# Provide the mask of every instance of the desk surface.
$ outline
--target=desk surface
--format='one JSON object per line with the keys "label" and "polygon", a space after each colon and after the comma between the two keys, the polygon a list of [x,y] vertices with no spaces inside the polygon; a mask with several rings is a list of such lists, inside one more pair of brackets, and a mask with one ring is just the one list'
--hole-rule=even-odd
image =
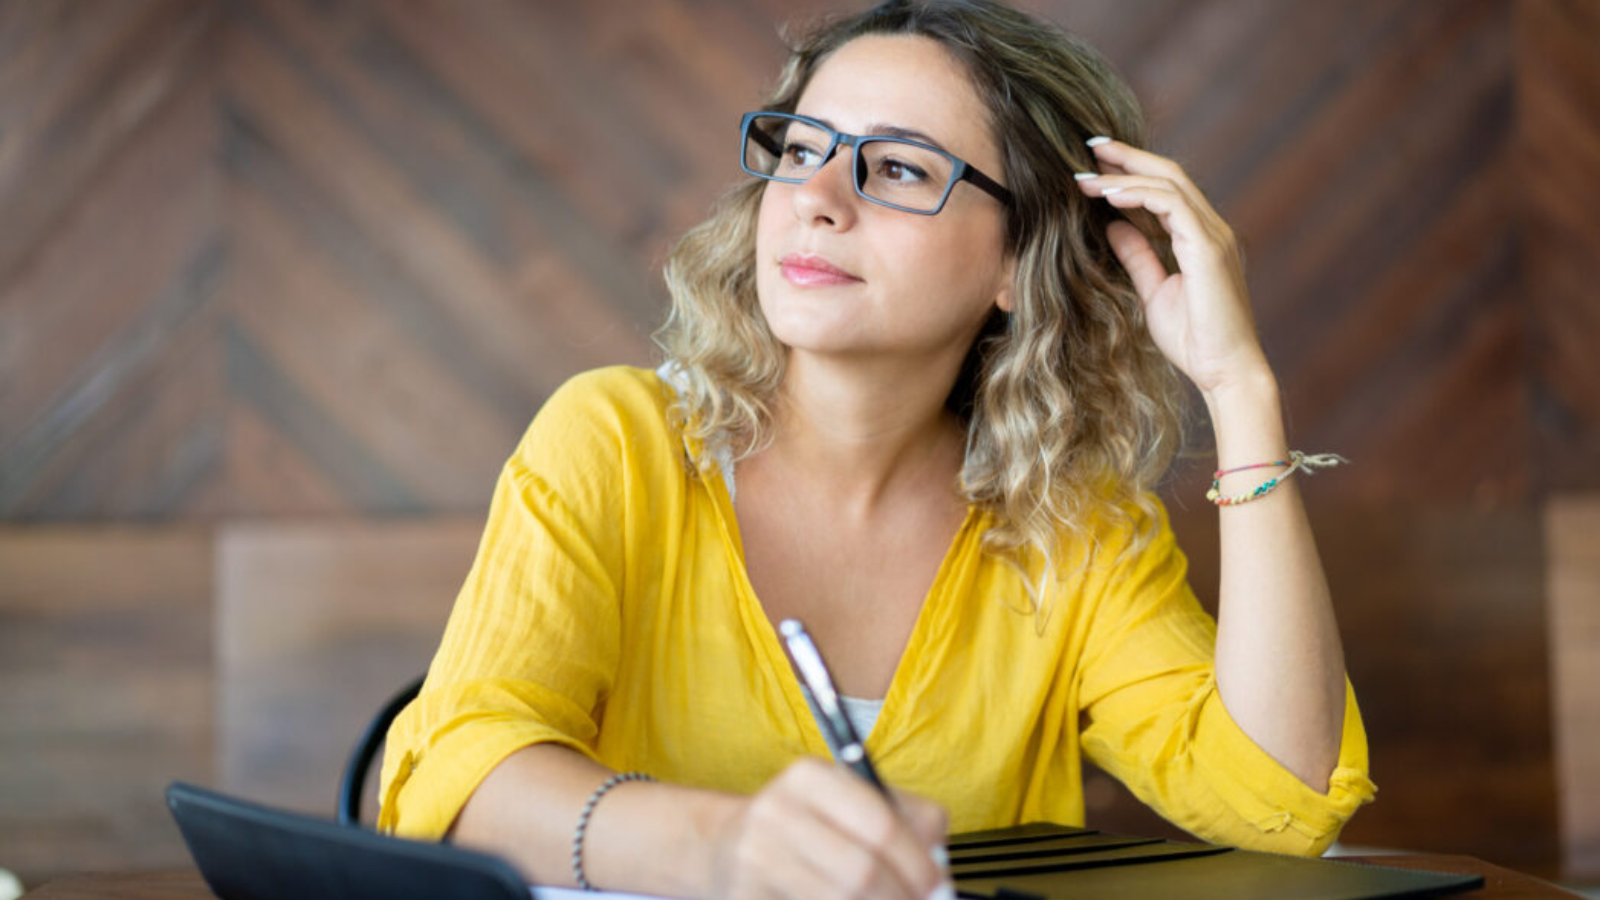
{"label": "desk surface", "polygon": [[[192,870],[127,873],[108,873],[68,876],[46,884],[24,895],[25,900],[109,900],[114,897],[135,900],[209,900],[212,896],[197,871]],[[1471,857],[1433,854],[1410,854],[1400,856],[1344,857],[1345,861],[1369,862],[1389,866],[1457,873],[1474,873],[1484,875],[1486,885],[1482,889],[1446,895],[1455,898],[1557,898],[1575,898],[1579,896],[1539,879],[1496,866]]]}

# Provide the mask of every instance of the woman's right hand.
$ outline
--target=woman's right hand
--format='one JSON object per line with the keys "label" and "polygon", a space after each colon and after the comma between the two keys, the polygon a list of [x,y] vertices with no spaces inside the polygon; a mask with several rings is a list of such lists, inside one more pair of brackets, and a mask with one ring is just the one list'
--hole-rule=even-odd
{"label": "woman's right hand", "polygon": [[943,855],[947,818],[942,808],[930,801],[897,792],[892,804],[861,778],[816,756],[797,760],[730,816],[715,841],[710,882],[711,896],[720,900],[775,900],[782,897],[809,900],[955,900],[948,872],[934,857]]}

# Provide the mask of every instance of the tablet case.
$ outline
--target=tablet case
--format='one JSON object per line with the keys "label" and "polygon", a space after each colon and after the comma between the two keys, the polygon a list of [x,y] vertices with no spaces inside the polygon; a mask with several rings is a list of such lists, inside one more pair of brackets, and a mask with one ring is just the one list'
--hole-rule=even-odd
{"label": "tablet case", "polygon": [[[1428,895],[1483,886],[1482,876],[1435,873],[1246,851],[1209,844],[1127,836],[1038,822],[1010,828],[953,835],[949,840],[952,873],[960,896],[974,900],[1154,900],[1171,897],[1198,900],[1372,900]],[[224,900],[526,900],[530,897],[525,878],[502,859],[446,845],[403,840],[309,816],[273,809],[183,783],[173,783],[167,790],[168,803],[196,863],[212,892]]]}
{"label": "tablet case", "polygon": [[269,808],[177,781],[167,788],[167,802],[200,872],[213,893],[223,900],[502,900],[530,900],[526,879],[502,859],[446,845],[399,839],[321,819]]}

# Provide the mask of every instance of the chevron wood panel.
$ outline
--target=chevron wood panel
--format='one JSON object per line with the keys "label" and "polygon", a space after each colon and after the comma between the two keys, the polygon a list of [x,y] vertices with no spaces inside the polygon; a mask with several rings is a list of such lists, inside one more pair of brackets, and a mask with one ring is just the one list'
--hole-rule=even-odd
{"label": "chevron wood panel", "polygon": [[[568,374],[611,360],[648,361],[646,335],[654,309],[644,270],[626,232],[637,223],[593,216],[562,182],[560,168],[579,169],[571,153],[586,152],[595,172],[639,173],[636,144],[553,142],[560,131],[580,132],[584,119],[542,120],[545,148],[520,142],[528,127],[501,128],[446,79],[452,70],[486,58],[493,79],[507,85],[525,84],[538,73],[497,70],[486,33],[451,34],[431,21],[461,18],[424,5],[238,4],[227,50],[223,153],[238,255],[228,277],[233,314],[225,334],[236,428],[250,436],[228,447],[233,503],[239,509],[409,512],[482,506],[493,474],[542,398]],[[406,43],[390,19],[397,17],[450,56],[440,65]],[[544,35],[545,7],[506,6],[499,13],[534,17],[502,28]],[[256,478],[262,451],[303,491],[280,493],[277,479]],[[661,192],[633,185],[643,215]],[[613,185],[609,201],[630,188],[625,177]]]}
{"label": "chevron wood panel", "polygon": [[[335,511],[408,512],[481,509],[495,467],[548,390],[577,370],[612,361],[646,362],[664,300],[656,267],[669,244],[734,179],[725,146],[734,116],[755,103],[778,63],[777,15],[801,19],[854,4],[812,3],[772,11],[730,0],[644,4],[242,2],[117,4],[110,15],[49,15],[9,6],[4,86],[15,98],[0,195],[19,211],[0,231],[0,378],[0,514],[28,519]],[[1515,503],[1531,500],[1535,424],[1542,454],[1565,457],[1563,484],[1590,477],[1595,425],[1581,341],[1553,325],[1594,307],[1569,273],[1593,226],[1571,233],[1538,263],[1557,290],[1535,303],[1517,281],[1517,185],[1511,178],[1513,5],[1505,0],[1447,3],[1382,0],[1291,6],[1102,2],[1034,4],[1099,44],[1148,101],[1159,148],[1182,161],[1244,237],[1264,337],[1284,381],[1298,443],[1339,449],[1363,464],[1340,475],[1340,496]],[[1585,83],[1561,91],[1522,90],[1529,104],[1564,122]],[[61,61],[27,48],[42,34],[60,35]],[[1538,4],[1530,22],[1594,5]],[[119,424],[139,404],[162,406],[164,417]],[[1583,173],[1582,144],[1552,152]]]}
{"label": "chevron wood panel", "polygon": [[[1501,3],[1361,3],[1300,6],[1301,13],[1240,18],[1207,57],[1205,41],[1172,40],[1196,50],[1174,52],[1165,84],[1149,84],[1160,142],[1190,168],[1243,238],[1264,341],[1283,381],[1296,444],[1337,448],[1360,465],[1307,488],[1357,500],[1475,498],[1487,502],[1515,502],[1528,496],[1521,309],[1515,285],[1511,196],[1504,174],[1511,129],[1510,9]],[[1200,4],[1196,17],[1225,20],[1224,4]],[[1223,25],[1198,21],[1200,34],[1218,34]]]}
{"label": "chevron wood panel", "polygon": [[0,11],[0,209],[0,480],[0,514],[10,518],[143,518],[203,507],[220,467],[224,402],[215,289],[226,258],[218,206],[220,187],[212,161],[218,7],[205,3],[153,2],[132,4],[6,4]]}
{"label": "chevron wood panel", "polygon": [[1600,486],[1600,336],[1600,184],[1600,67],[1595,64],[1600,40],[1600,3],[1582,0],[1519,1],[1517,5],[1519,130],[1517,184],[1523,207],[1522,261],[1525,269],[1525,292],[1532,308],[1533,402],[1535,433],[1545,489],[1552,491],[1592,490]]}

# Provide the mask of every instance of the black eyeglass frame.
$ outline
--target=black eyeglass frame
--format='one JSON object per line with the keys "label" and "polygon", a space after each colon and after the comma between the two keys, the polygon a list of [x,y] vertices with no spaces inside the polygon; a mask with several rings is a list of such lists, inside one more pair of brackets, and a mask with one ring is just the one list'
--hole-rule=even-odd
{"label": "black eyeglass frame", "polygon": [[[795,184],[805,183],[810,178],[787,178],[754,170],[747,164],[745,150],[751,139],[752,125],[756,119],[766,117],[783,118],[804,124],[830,134],[830,142],[812,176],[830,161],[841,145],[853,148],[852,183],[858,196],[875,204],[917,215],[936,215],[942,210],[957,183],[966,180],[1008,207],[1012,204],[1012,195],[1005,187],[967,162],[944,150],[926,143],[898,137],[871,135],[856,135],[836,130],[817,120],[795,114],[766,111],[746,112],[741,118],[739,156],[741,170],[764,180]],[[877,142],[903,144],[935,153],[952,162],[951,174],[937,205],[929,210],[914,209],[870,196],[863,191],[866,177],[865,158],[861,152],[863,145]],[[776,158],[782,159],[782,148],[772,146],[766,133],[756,128],[757,142]]]}

